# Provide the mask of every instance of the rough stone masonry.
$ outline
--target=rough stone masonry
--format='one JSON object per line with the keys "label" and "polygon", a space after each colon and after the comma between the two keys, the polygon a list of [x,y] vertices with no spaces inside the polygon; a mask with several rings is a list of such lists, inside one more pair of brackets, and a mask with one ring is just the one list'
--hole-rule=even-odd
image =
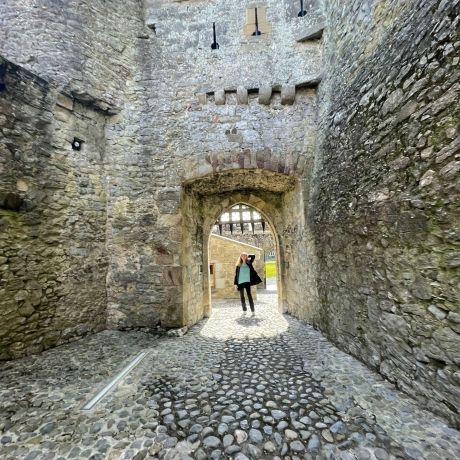
{"label": "rough stone masonry", "polygon": [[[188,326],[210,313],[207,241],[218,215],[241,201],[259,210],[274,229],[279,259],[281,309],[321,329],[328,337],[452,423],[459,426],[460,351],[458,185],[460,61],[459,0],[313,0],[304,2],[306,15],[299,17],[299,2],[288,0],[242,1],[94,0],[67,1],[49,0],[3,0],[0,5],[0,184],[0,359],[6,360],[41,351],[105,328],[123,329]],[[264,9],[262,35],[248,35],[255,7]],[[211,50],[213,21],[220,49]]]}

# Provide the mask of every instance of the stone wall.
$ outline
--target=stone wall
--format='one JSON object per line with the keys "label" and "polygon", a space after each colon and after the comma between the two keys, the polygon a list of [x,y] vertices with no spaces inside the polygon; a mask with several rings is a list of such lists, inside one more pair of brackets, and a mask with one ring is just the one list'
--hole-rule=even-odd
{"label": "stone wall", "polygon": [[[211,291],[212,298],[223,299],[240,298],[239,292],[234,289],[235,265],[239,255],[244,252],[256,255],[254,263],[254,268],[263,279],[264,261],[264,251],[260,248],[213,234],[210,235],[209,242],[209,265],[214,265],[214,274],[209,276],[215,280],[211,285],[215,284]],[[257,285],[252,288],[254,300],[257,298]]]}
{"label": "stone wall", "polygon": [[221,235],[220,235],[218,230],[213,232],[213,234],[222,236],[230,239],[251,245],[262,249],[266,252],[274,251],[276,250],[273,236],[267,225],[265,233],[258,231],[254,233],[246,231],[242,235],[237,225],[233,233],[228,230],[223,230]]}
{"label": "stone wall", "polygon": [[[103,129],[105,116],[60,93],[41,78],[1,58],[0,63],[0,327],[0,359],[7,359],[42,350],[90,332],[101,330],[106,322],[106,293],[105,284],[107,261],[105,248],[106,192],[105,181],[102,173],[105,148]],[[80,151],[72,150],[73,138],[86,139]]]}
{"label": "stone wall", "polygon": [[[153,327],[159,323],[172,326],[198,320],[207,310],[190,308],[189,318],[185,321],[185,309],[206,297],[206,288],[199,283],[200,291],[186,294],[183,289],[183,270],[199,278],[202,254],[182,255],[182,249],[189,239],[195,241],[202,224],[196,216],[192,226],[183,222],[187,206],[183,183],[221,170],[268,171],[295,176],[310,175],[315,142],[316,104],[316,87],[320,78],[320,48],[318,40],[299,39],[310,26],[322,20],[316,1],[306,2],[308,15],[297,18],[297,6],[289,1],[267,1],[266,10],[271,32],[260,37],[247,37],[244,32],[247,8],[258,6],[251,2],[144,2],[133,0],[128,2],[35,0],[26,4],[17,0],[7,0],[0,5],[0,52],[53,83],[78,103],[106,116],[104,123],[106,150],[103,173],[107,186],[107,213],[106,242],[109,266],[107,276],[108,326],[112,328]],[[232,185],[232,190],[245,190],[252,187],[249,175],[242,174]],[[222,21],[217,20],[219,50],[211,51],[213,18],[217,15]],[[308,189],[307,182],[302,181],[300,195]],[[198,208],[189,211],[200,216]],[[296,245],[303,240],[299,233]]]}
{"label": "stone wall", "polygon": [[[125,93],[125,113],[108,122],[107,129],[111,150],[109,170],[108,243],[110,262],[108,281],[108,315],[110,327],[123,328],[163,325],[172,326],[198,321],[207,311],[207,288],[203,285],[200,269],[203,265],[203,231],[202,202],[185,194],[190,181],[225,171],[270,171],[297,177],[311,172],[315,141],[316,105],[316,86],[320,77],[320,47],[317,40],[298,42],[296,38],[304,28],[319,20],[318,9],[313,5],[305,18],[297,18],[296,5],[289,1],[267,1],[267,19],[273,25],[272,33],[258,38],[244,36],[245,8],[255,5],[249,1],[229,2],[221,0],[217,2],[146,2],[145,21],[151,33],[149,40],[142,41],[139,51],[140,63],[132,84]],[[232,176],[231,190],[246,190],[252,187],[250,175]],[[211,50],[213,20],[217,21],[219,50]],[[217,185],[211,193],[215,194],[225,190]],[[189,253],[182,253],[183,246],[189,248]],[[182,289],[185,283],[193,290]]]}
{"label": "stone wall", "polygon": [[137,0],[110,1],[100,0],[31,0],[26,2],[19,0],[3,0],[0,4],[0,55],[25,68],[82,99],[95,102],[102,108],[109,110],[122,105],[124,90],[132,77],[133,63],[139,40],[148,40],[149,32],[142,19],[142,4]]}
{"label": "stone wall", "polygon": [[316,247],[319,262],[318,286],[322,310],[315,322],[339,345],[375,368],[405,391],[421,400],[425,407],[449,418],[452,423],[459,423],[458,396],[460,353],[460,319],[458,291],[459,241],[458,197],[460,93],[459,50],[459,2],[423,0],[403,1],[334,0],[327,3],[324,60],[325,71],[320,96],[321,115],[313,208]]}
{"label": "stone wall", "polygon": [[[284,84],[297,85],[317,80],[320,74],[320,48],[316,40],[298,41],[305,30],[322,20],[318,0],[305,1],[307,15],[301,18],[297,16],[301,4],[288,0],[267,0],[263,2],[255,2],[251,0],[242,0],[235,2],[220,0],[212,2],[201,1],[193,2],[185,2],[145,0],[145,23],[155,29],[155,44],[161,51],[158,60],[149,59],[148,66],[156,69],[160,88],[173,96],[167,99],[174,101],[181,92],[187,92],[191,89],[200,92],[216,91],[221,89],[236,90],[237,86],[245,86],[249,89],[259,88],[263,85],[269,85],[280,88]],[[265,33],[258,37],[246,36],[244,32],[248,9],[256,6],[265,7],[267,20],[271,27],[271,33]],[[212,25],[216,21],[217,41],[221,47],[217,50],[210,50],[213,40]],[[180,75],[181,79],[174,78]]]}
{"label": "stone wall", "polygon": [[[138,132],[143,111],[143,97],[135,82],[139,68],[138,60],[143,49],[154,35],[153,31],[146,27],[142,16],[143,6],[139,0],[117,1],[94,0],[86,1],[35,0],[28,2],[8,0],[0,3],[0,54],[32,71],[76,101],[76,105],[102,115],[106,115],[100,126],[101,133],[94,142],[109,153],[102,158],[104,169],[98,172],[109,196],[105,217],[109,219],[111,225],[99,227],[106,235],[110,267],[118,266],[123,263],[123,257],[114,251],[118,234],[123,241],[123,219],[116,219],[121,208],[117,200],[121,183],[131,190],[129,194],[132,198],[137,192],[129,176],[137,177],[138,170],[142,170],[144,160],[137,157],[139,142]],[[128,292],[132,289],[129,280],[117,275],[107,279],[117,279],[120,291]],[[91,139],[82,136],[88,146]],[[83,226],[85,216],[79,216]],[[110,325],[121,325],[114,320]],[[155,142],[155,136],[151,136],[151,143]],[[139,295],[141,306],[144,299]],[[113,294],[109,288],[109,299]],[[143,216],[143,223],[149,217]],[[149,294],[158,296],[158,292]]]}

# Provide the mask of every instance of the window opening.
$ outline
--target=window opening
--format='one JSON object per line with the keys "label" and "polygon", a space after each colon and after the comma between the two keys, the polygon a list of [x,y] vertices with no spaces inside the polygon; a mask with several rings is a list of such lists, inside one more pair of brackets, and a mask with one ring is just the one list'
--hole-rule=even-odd
{"label": "window opening", "polygon": [[71,144],[73,150],[78,151],[80,151],[82,147],[83,141],[83,140],[76,138],[74,138]]}
{"label": "window opening", "polygon": [[267,9],[263,6],[260,6],[256,8],[248,8],[246,11],[246,23],[244,27],[244,34],[249,37],[250,36],[256,37],[264,34],[268,34],[272,32],[272,27],[267,21],[266,13]]}
{"label": "window opening", "polygon": [[213,263],[212,262],[209,266],[210,280],[211,288],[214,289],[215,287],[215,264]]}
{"label": "window opening", "polygon": [[229,230],[232,235],[235,228],[239,228],[242,234],[250,232],[255,233],[259,231],[265,232],[266,228],[266,224],[259,212],[245,205],[235,205],[228,211],[222,214],[219,219],[215,224],[213,228],[213,231],[222,235],[224,232]]}
{"label": "window opening", "polygon": [[258,10],[259,9],[255,8],[255,30],[252,35],[254,36],[258,36],[262,34],[261,33],[259,29],[258,16]]}
{"label": "window opening", "polygon": [[213,22],[213,42],[211,46],[212,51],[213,50],[216,50],[220,48],[219,44],[217,43],[216,28],[215,22]]}

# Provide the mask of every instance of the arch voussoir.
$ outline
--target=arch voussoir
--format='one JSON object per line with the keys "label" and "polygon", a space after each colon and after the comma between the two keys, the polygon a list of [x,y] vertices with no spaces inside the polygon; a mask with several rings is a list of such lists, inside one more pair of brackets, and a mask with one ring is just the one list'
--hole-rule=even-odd
{"label": "arch voussoir", "polygon": [[211,174],[224,173],[228,171],[243,170],[255,170],[272,172],[278,174],[295,176],[301,173],[304,168],[305,162],[301,161],[302,156],[294,153],[284,154],[276,153],[267,148],[256,150],[246,149],[239,152],[213,152],[207,155],[203,158],[190,159],[185,163],[182,177],[183,181],[188,182],[196,180]]}

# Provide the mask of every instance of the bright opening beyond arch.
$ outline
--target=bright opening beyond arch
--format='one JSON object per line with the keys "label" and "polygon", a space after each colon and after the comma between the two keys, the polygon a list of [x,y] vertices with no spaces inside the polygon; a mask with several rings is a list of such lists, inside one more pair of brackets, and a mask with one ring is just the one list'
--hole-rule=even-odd
{"label": "bright opening beyond arch", "polygon": [[[277,239],[271,224],[263,213],[246,203],[237,203],[222,212],[213,225],[209,236],[208,249],[209,289],[212,307],[222,309],[226,306],[230,307],[240,306],[242,314],[252,315],[252,299],[255,315],[262,305],[267,303],[278,304],[278,295],[279,273]],[[235,284],[238,280],[235,275],[237,262],[241,253],[246,253],[255,257],[252,266],[261,279],[259,284],[251,286],[249,294],[247,289],[236,289]]]}

